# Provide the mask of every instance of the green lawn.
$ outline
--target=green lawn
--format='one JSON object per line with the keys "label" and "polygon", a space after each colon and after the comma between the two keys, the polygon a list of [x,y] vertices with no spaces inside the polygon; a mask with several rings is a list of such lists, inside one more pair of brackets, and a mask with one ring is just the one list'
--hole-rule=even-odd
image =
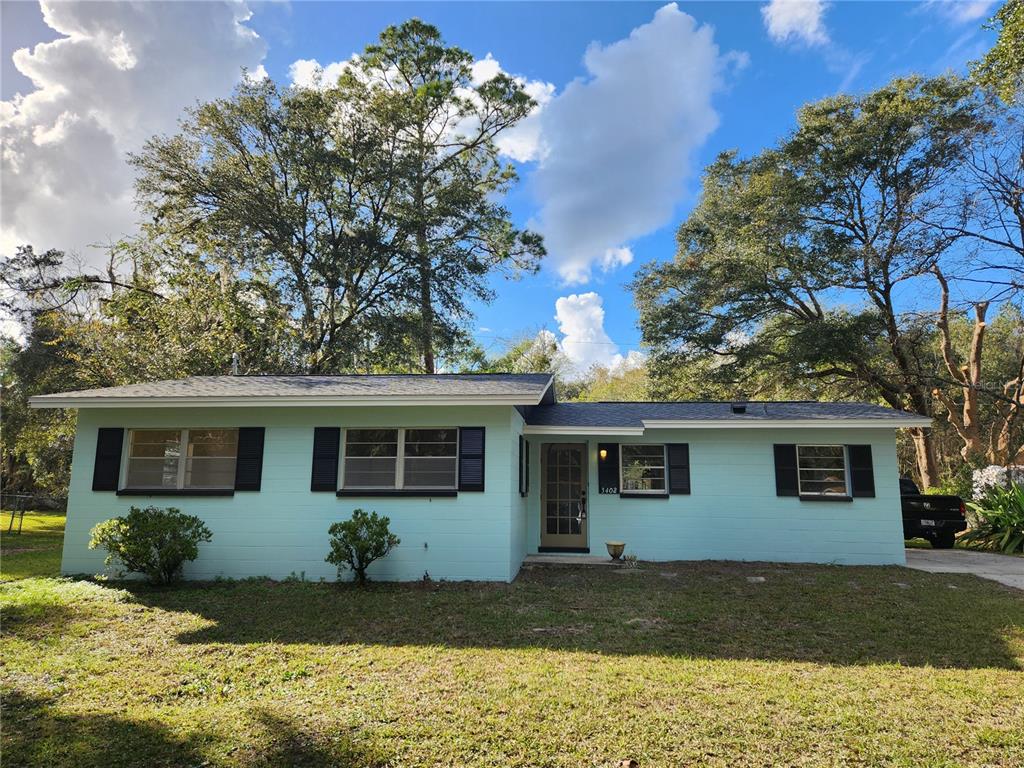
{"label": "green lawn", "polygon": [[368,587],[256,581],[191,584],[164,590],[35,577],[2,584],[3,766],[201,766],[612,765],[631,757],[644,766],[706,765],[1021,766],[1024,760],[1024,594],[971,576],[936,574],[900,569],[715,563],[646,564],[636,572],[592,568],[526,569],[515,584],[374,584]]}
{"label": "green lawn", "polygon": [[0,580],[59,575],[65,516],[59,512],[26,512],[23,523],[21,533],[17,532],[19,523],[15,517],[13,532],[7,533],[11,518],[11,512],[3,511],[0,515]]}

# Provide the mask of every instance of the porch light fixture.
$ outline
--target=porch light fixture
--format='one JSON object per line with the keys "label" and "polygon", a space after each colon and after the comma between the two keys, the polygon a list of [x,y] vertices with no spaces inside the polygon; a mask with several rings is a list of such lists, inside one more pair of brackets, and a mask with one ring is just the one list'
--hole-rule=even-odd
{"label": "porch light fixture", "polygon": [[598,451],[600,460],[604,461],[607,457],[608,453],[607,449],[602,448]]}

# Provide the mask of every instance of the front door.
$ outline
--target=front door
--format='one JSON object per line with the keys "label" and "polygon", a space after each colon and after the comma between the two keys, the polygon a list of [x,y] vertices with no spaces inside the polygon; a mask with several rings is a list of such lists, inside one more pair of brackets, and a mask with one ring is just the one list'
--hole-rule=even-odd
{"label": "front door", "polygon": [[583,444],[546,444],[542,446],[541,531],[541,546],[542,550],[586,551],[588,546],[587,523],[587,446]]}

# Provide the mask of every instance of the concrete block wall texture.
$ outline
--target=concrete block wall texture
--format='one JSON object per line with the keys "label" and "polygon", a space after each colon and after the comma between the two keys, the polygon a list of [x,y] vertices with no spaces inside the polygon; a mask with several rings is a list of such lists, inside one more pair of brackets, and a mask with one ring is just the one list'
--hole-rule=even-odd
{"label": "concrete block wall texture", "polygon": [[[518,447],[508,406],[478,407],[431,406],[425,407],[82,409],[79,416],[70,485],[62,571],[68,574],[103,572],[104,552],[87,548],[90,529],[100,521],[126,513],[131,506],[175,507],[201,518],[213,532],[212,542],[202,545],[199,559],[185,566],[184,577],[191,579],[262,577],[282,578],[302,574],[313,580],[338,578],[334,567],[326,562],[330,523],[349,518],[356,507],[388,516],[401,543],[388,557],[371,565],[369,577],[382,580],[417,580],[428,574],[434,579],[507,581],[513,578],[511,551],[512,494],[519,501],[517,482],[510,468],[518,464]],[[485,426],[485,492],[460,492],[457,497],[337,497],[331,492],[310,492],[313,431],[318,426],[365,427]],[[262,490],[236,493],[230,497],[117,496],[114,492],[93,492],[91,488],[97,430],[101,427],[148,428],[265,426]]]}
{"label": "concrete block wall texture", "polygon": [[[90,529],[98,522],[127,512],[131,506],[172,506],[204,519],[214,536],[183,574],[190,579],[303,576],[312,580],[338,578],[335,569],[326,562],[329,524],[349,517],[356,507],[388,516],[402,544],[370,569],[371,579],[416,580],[427,574],[434,579],[511,581],[526,554],[537,552],[540,541],[541,453],[547,443],[585,443],[588,457],[589,544],[592,554],[604,554],[606,540],[626,541],[626,551],[646,560],[730,559],[851,564],[904,563],[894,428],[737,428],[650,430],[641,438],[592,435],[529,435],[530,487],[525,499],[518,492],[518,454],[524,419],[510,406],[342,407],[81,409],[75,443],[62,567],[64,574],[102,573],[104,552],[87,548]],[[460,492],[456,497],[337,497],[331,492],[310,492],[313,429],[319,426],[362,427],[486,427],[485,492]],[[224,497],[123,496],[90,490],[99,427],[146,428],[234,427],[259,425],[266,428],[261,490]],[[774,443],[871,444],[876,496],[845,502],[818,502],[775,496]],[[627,499],[598,493],[597,444],[602,443],[689,443],[692,494],[661,499]]]}
{"label": "concrete block wall texture", "polygon": [[[698,560],[711,559],[852,564],[901,564],[905,562],[894,428],[761,428],[753,429],[651,429],[642,437],[567,435],[531,441],[531,458],[538,482],[531,483],[528,522],[529,553],[536,553],[540,540],[540,494],[541,454],[547,442],[587,444],[588,464],[588,531],[591,554],[605,554],[605,540],[625,541],[626,551],[643,560]],[[876,497],[856,498],[849,502],[808,500],[776,496],[773,444],[871,444]],[[598,494],[597,451],[598,443],[689,443],[691,494],[652,499],[622,498],[616,494]]]}

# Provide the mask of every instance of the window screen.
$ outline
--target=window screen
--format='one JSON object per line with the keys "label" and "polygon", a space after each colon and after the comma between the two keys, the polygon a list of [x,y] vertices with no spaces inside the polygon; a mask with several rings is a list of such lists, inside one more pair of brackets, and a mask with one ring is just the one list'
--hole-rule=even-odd
{"label": "window screen", "polygon": [[238,442],[238,429],[205,429],[148,430],[131,430],[125,481],[126,488],[148,489],[190,489],[233,488]]}
{"label": "window screen", "polygon": [[847,478],[845,446],[839,445],[798,445],[797,450],[798,478],[800,495],[849,495]]}
{"label": "window screen", "polygon": [[621,486],[623,491],[635,493],[654,492],[664,493],[666,489],[665,452],[664,445],[621,445],[621,469],[622,481]]}

